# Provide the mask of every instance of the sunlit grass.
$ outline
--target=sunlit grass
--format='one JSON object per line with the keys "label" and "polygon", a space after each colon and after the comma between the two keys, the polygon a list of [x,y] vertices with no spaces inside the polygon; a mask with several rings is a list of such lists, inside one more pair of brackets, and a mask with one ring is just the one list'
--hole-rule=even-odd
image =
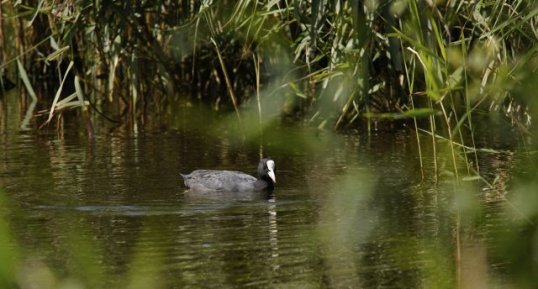
{"label": "sunlit grass", "polygon": [[[13,27],[4,31],[16,40],[15,47],[25,53],[17,55],[16,50],[6,51],[17,60],[21,78],[29,94],[35,95],[33,82],[39,71],[25,68],[31,58],[60,76],[56,99],[57,103],[67,74],[74,73],[81,81],[76,95],[87,93],[88,100],[100,111],[107,102],[118,103],[130,111],[129,117],[136,122],[145,103],[153,102],[156,107],[164,105],[159,100],[174,91],[192,90],[195,97],[207,97],[219,107],[222,102],[231,104],[240,120],[239,106],[262,93],[276,99],[286,96],[279,106],[270,106],[272,113],[299,114],[321,128],[339,128],[380,118],[400,119],[402,115],[415,118],[429,117],[431,123],[428,129],[433,133],[444,133],[452,141],[474,143],[465,136],[473,134],[472,111],[512,100],[509,82],[525,72],[529,64],[535,69],[536,33],[533,29],[538,9],[526,1],[502,1],[490,5],[467,3],[401,1],[389,4],[369,0],[364,7],[343,3],[324,3],[320,1],[282,4],[273,1],[263,5],[255,1],[219,2],[180,1],[177,5],[164,1],[155,7],[139,5],[127,6],[123,2],[98,3],[83,1],[67,5],[41,0],[34,7],[17,4],[5,5],[2,13],[22,22],[5,22]],[[52,32],[32,40],[27,35],[45,29]],[[72,72],[59,64],[77,62]],[[423,111],[440,112],[441,117],[423,115]],[[28,32],[21,35],[19,26]],[[162,15],[161,11],[178,11]],[[118,11],[116,18],[109,11]]]}

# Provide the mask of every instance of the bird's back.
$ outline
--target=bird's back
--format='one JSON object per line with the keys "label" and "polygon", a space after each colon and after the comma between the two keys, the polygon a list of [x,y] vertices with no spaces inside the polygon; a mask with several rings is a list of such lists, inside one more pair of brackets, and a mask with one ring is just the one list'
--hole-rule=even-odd
{"label": "bird's back", "polygon": [[183,175],[185,185],[192,190],[201,191],[245,191],[254,190],[257,179],[254,177],[244,173],[236,171],[208,170],[196,170],[187,175]]}

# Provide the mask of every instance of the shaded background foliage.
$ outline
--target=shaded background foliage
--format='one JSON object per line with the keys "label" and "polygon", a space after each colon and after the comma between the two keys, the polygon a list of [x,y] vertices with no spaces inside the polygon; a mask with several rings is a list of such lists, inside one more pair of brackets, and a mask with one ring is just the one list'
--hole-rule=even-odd
{"label": "shaded background foliage", "polygon": [[[317,124],[338,126],[361,123],[360,120],[406,118],[431,115],[437,112],[445,115],[445,127],[453,129],[477,108],[502,110],[519,123],[526,125],[523,119],[526,97],[513,90],[521,81],[536,71],[537,10],[536,1],[298,1],[87,1],[42,1],[5,1],[2,5],[2,70],[13,79],[16,73],[15,60],[21,60],[33,86],[48,90],[50,96],[60,89],[64,97],[75,92],[73,76],[77,75],[83,83],[84,97],[99,111],[112,109],[108,117],[121,122],[123,115],[135,116],[148,112],[160,111],[169,99],[178,96],[209,101],[216,107],[236,107],[259,94],[268,98],[277,98],[283,114],[308,116]],[[67,68],[71,60],[75,64],[68,74]],[[64,87],[59,85],[67,73]]]}
{"label": "shaded background foliage", "polygon": [[[284,116],[322,128],[361,127],[369,131],[401,124],[414,128],[422,168],[422,147],[419,134],[430,134],[436,160],[438,140],[446,140],[452,157],[451,169],[458,180],[460,172],[479,171],[477,149],[485,144],[476,142],[478,120],[494,121],[501,118],[510,120],[523,136],[530,136],[535,129],[532,125],[532,95],[538,67],[538,6],[536,1],[373,1],[182,1],[53,1],[41,0],[27,3],[5,1],[2,6],[1,37],[4,43],[2,68],[9,79],[16,79],[29,96],[21,101],[29,108],[23,127],[43,127],[53,121],[62,127],[66,110],[76,113],[68,116],[81,119],[90,138],[94,137],[93,123],[99,118],[134,128],[164,114],[175,114],[178,103],[189,104],[195,101],[210,103],[212,109],[234,110],[237,123],[225,124],[242,127],[243,134],[258,134],[277,117]],[[38,98],[49,100],[40,103],[34,113]],[[464,160],[466,169],[458,165],[458,159]]]}

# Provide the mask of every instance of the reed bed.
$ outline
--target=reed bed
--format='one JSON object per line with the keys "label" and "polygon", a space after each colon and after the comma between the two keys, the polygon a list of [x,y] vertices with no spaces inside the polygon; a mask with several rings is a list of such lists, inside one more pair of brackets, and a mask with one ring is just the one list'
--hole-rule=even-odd
{"label": "reed bed", "polygon": [[35,126],[42,126],[61,116],[62,112],[75,110],[86,122],[89,136],[93,134],[92,117],[103,117],[113,122],[137,124],[148,113],[159,113],[175,98],[208,102],[216,109],[234,109],[240,123],[242,107],[257,106],[260,118],[265,102],[279,103],[272,112],[306,121],[321,128],[364,127],[370,131],[403,123],[415,128],[419,150],[419,132],[430,134],[434,148],[441,138],[446,139],[452,154],[454,172],[458,175],[457,153],[471,163],[475,132],[473,120],[477,113],[503,114],[525,133],[530,127],[531,113],[529,104],[533,88],[523,89],[522,82],[533,82],[538,66],[538,7],[535,1],[515,0],[493,1],[321,1],[169,1],[64,1],[41,0],[27,2],[1,1],[0,38],[3,44],[1,72],[12,79],[18,79],[30,99],[49,99],[49,109]]}

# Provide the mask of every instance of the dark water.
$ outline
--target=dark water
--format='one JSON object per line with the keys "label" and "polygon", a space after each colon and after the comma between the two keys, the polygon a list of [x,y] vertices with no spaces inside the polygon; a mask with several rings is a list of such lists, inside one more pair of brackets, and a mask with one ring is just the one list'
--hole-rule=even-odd
{"label": "dark water", "polygon": [[[514,155],[506,152],[479,155],[483,176],[496,186],[486,188],[478,181],[454,188],[450,175],[451,163],[446,145],[439,145],[435,164],[429,137],[422,138],[423,174],[421,168],[414,132],[405,129],[388,133],[376,132],[370,135],[356,131],[337,134],[274,121],[266,124],[263,137],[256,133],[240,137],[225,125],[231,119],[223,114],[204,118],[203,111],[186,106],[167,118],[166,125],[141,124],[135,131],[101,124],[95,140],[88,140],[80,125],[66,126],[61,136],[51,129],[23,132],[19,127],[22,114],[13,102],[4,103],[0,155],[0,186],[4,194],[2,213],[14,240],[10,248],[18,252],[17,284],[49,284],[40,288],[154,288],[454,288],[462,284],[464,288],[502,288],[508,281],[503,272],[503,259],[495,258],[494,234],[506,229],[500,220],[506,216],[501,187],[508,182]],[[273,195],[262,194],[222,196],[192,194],[184,189],[179,174],[199,168],[231,169],[254,173],[261,148],[276,161],[277,187]],[[467,210],[469,204],[476,204],[476,209]],[[434,177],[437,166],[440,178]]]}

